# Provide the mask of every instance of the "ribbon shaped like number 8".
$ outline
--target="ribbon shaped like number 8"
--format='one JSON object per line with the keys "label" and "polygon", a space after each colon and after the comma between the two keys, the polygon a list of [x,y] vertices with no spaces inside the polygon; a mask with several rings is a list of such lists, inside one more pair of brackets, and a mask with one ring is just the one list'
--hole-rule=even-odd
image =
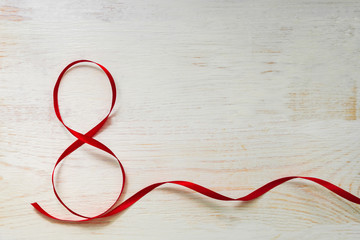
{"label": "ribbon shaped like number 8", "polygon": [[[52,183],[54,194],[61,204],[71,213],[81,218],[78,220],[70,220],[58,218],[51,215],[47,212],[37,203],[32,203],[32,206],[42,214],[53,219],[72,222],[79,222],[88,221],[94,219],[107,217],[121,212],[129,207],[151,191],[160,186],[166,184],[176,184],[190,189],[201,194],[214,199],[225,201],[250,201],[257,198],[262,195],[281,184],[295,178],[305,179],[316,183],[324,187],[343,198],[360,205],[360,199],[352,194],[331,183],[321,179],[312,177],[290,176],[277,179],[268,183],[245,196],[238,198],[231,198],[220,194],[209,189],[194,183],[186,181],[169,181],[156,183],[148,186],[139,191],[119,205],[115,206],[123,192],[126,179],[125,171],[120,161],[110,149],[100,142],[94,139],[93,137],[104,125],[111,113],[116,101],[116,87],[114,79],[108,70],[103,66],[95,62],[88,60],[79,60],[71,63],[63,69],[59,76],[55,85],[53,94],[54,108],[56,115],[59,120],[70,133],[78,139],[68,147],[60,156],[56,162],[52,172]],[[117,161],[120,167],[122,174],[122,184],[121,189],[115,202],[105,211],[95,216],[89,217],[77,213],[68,207],[62,200],[56,190],[54,180],[55,170],[58,165],[64,158],[83,145],[84,143],[88,144],[105,152],[113,156]],[[73,66],[82,62],[89,63],[93,63],[100,67],[104,71],[108,78],[112,89],[112,101],[110,111],[103,120],[85,134],[82,134],[68,127],[63,121],[59,110],[58,99],[58,92],[60,83],[65,73]]]}

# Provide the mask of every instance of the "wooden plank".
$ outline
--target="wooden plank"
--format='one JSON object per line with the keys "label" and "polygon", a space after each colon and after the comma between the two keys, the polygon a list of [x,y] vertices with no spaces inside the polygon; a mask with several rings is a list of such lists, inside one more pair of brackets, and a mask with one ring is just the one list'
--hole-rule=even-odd
{"label": "wooden plank", "polygon": [[[0,0],[0,239],[107,239],[220,239],[357,239],[360,233],[360,208],[307,181],[295,180],[280,186],[254,202],[242,204],[213,201],[179,187],[169,186],[156,190],[124,213],[114,217],[79,225],[63,224],[39,216],[29,204],[36,201],[56,216],[72,217],[56,201],[51,188],[50,174],[57,157],[74,139],[58,122],[52,109],[52,90],[58,74],[71,60],[90,59],[105,65],[115,77],[119,93],[117,104],[109,122],[96,138],[112,149],[122,161],[128,174],[125,198],[153,182],[172,180],[186,180],[195,182],[232,197],[242,196],[273,179],[289,175],[313,176],[328,180],[356,195],[360,195],[359,104],[360,2],[344,0],[294,1],[202,1],[142,1],[40,1]],[[66,159],[57,173],[58,190],[67,204],[82,213],[93,215],[109,206],[121,184],[121,176],[114,160],[90,146],[84,146]],[[61,112],[65,121],[74,129],[85,132],[102,119],[110,105],[110,88],[103,73],[95,67],[84,65],[70,70],[60,88]]]}

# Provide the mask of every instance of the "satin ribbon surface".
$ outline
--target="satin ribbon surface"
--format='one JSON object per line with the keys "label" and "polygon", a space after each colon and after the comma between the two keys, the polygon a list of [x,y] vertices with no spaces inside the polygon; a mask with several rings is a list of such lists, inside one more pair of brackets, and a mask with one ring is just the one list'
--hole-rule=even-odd
{"label": "satin ribbon surface", "polygon": [[[36,202],[31,204],[34,208],[42,214],[53,219],[70,222],[80,222],[89,221],[94,219],[108,217],[121,212],[130,207],[144,196],[153,190],[165,184],[173,184],[182,186],[192,190],[213,199],[224,201],[250,201],[259,197],[274,188],[288,181],[296,178],[308,180],[316,183],[326,188],[341,197],[353,203],[360,204],[360,198],[327,181],[318,178],[297,176],[290,176],[277,179],[268,183],[245,196],[238,198],[231,198],[194,183],[186,181],[169,181],[156,183],[148,186],[142,189],[121,203],[117,205],[120,197],[122,196],[126,179],[125,170],[120,161],[117,157],[110,149],[100,142],[94,139],[93,137],[104,125],[111,113],[116,101],[116,87],[114,79],[108,70],[100,64],[89,60],[79,60],[73,62],[66,66],[60,74],[55,85],[53,95],[54,110],[57,117],[63,125],[77,140],[64,150],[56,162],[52,172],[52,185],[54,193],[59,202],[70,212],[74,215],[81,218],[77,220],[63,219],[52,215],[47,212]],[[78,213],[68,207],[62,200],[56,190],[54,179],[55,171],[60,162],[67,156],[84,144],[84,142],[109,154],[115,158],[119,164],[122,175],[122,185],[116,200],[107,210],[94,216],[89,217]],[[112,97],[111,107],[108,113],[103,120],[85,134],[80,133],[67,126],[62,119],[59,108],[58,99],[58,94],[60,83],[64,75],[70,68],[79,63],[91,63],[95,64],[101,68],[107,76],[111,85]]]}

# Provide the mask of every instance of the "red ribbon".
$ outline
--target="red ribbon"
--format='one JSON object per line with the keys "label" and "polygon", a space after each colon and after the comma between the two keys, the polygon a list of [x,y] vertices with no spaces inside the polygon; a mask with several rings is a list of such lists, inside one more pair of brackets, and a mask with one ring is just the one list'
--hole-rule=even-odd
{"label": "red ribbon", "polygon": [[[53,94],[54,108],[56,115],[59,120],[70,133],[78,139],[68,147],[60,156],[55,164],[52,174],[52,182],[53,190],[57,199],[68,211],[77,216],[83,218],[79,220],[71,220],[58,218],[51,215],[47,212],[37,203],[31,203],[32,206],[42,214],[56,220],[72,222],[79,222],[88,221],[93,219],[107,217],[119,213],[128,208],[154,189],[165,184],[176,184],[190,189],[201,194],[214,199],[225,201],[250,201],[259,197],[274,188],[287,181],[297,178],[309,180],[318,184],[324,187],[343,198],[360,205],[360,199],[354,195],[329,182],[318,178],[310,177],[292,176],[280,178],[270,182],[243,197],[237,198],[231,198],[220,194],[209,189],[194,183],[186,181],[169,181],[152,184],[139,191],[116,207],[115,206],[123,192],[126,178],[125,171],[120,161],[110,149],[100,142],[94,139],[93,137],[103,126],[107,120],[114,106],[116,99],[116,88],[114,79],[108,70],[103,66],[95,62],[87,60],[79,60],[71,63],[63,69],[59,76],[55,85]],[[67,156],[84,144],[85,143],[91,145],[113,156],[117,161],[120,167],[123,176],[121,189],[115,202],[105,211],[93,217],[88,217],[75,212],[71,209],[62,201],[55,188],[54,179],[55,170],[59,163]],[[61,80],[68,69],[81,62],[93,63],[99,66],[104,71],[108,78],[112,89],[112,101],[110,111],[102,121],[85,134],[82,134],[68,127],[63,121],[59,110],[58,99],[58,91]]]}

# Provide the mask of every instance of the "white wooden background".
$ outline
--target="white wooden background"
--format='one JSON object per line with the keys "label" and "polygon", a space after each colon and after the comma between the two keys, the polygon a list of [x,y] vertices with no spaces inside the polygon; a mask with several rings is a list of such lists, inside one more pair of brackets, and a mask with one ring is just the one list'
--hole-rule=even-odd
{"label": "white wooden background", "polygon": [[[360,2],[352,0],[294,0],[252,1],[240,0],[120,1],[72,0],[52,1],[0,0],[0,240],[65,239],[344,239],[358,239],[360,235],[360,207],[336,196],[320,186],[306,181],[294,180],[279,187],[257,200],[246,204],[218,202],[179,187],[169,186],[154,191],[124,213],[113,217],[82,224],[64,224],[42,217],[29,204],[36,201],[48,211],[60,217],[71,217],[56,200],[51,188],[50,173],[57,158],[74,139],[56,119],[52,105],[52,91],[58,74],[71,60],[90,59],[105,65],[116,79],[119,97],[110,121],[96,138],[111,148],[122,161],[128,174],[125,198],[153,182],[169,180],[186,180],[195,182],[232,197],[242,196],[272,180],[289,175],[315,176],[328,180],[358,196],[360,192],[360,109],[359,105],[360,67]],[[66,159],[57,173],[57,184],[65,202],[83,214],[94,215],[110,205],[121,183],[121,175],[115,161],[98,150],[85,145]],[[60,105],[64,120],[74,129],[86,132],[106,114],[110,104],[110,88],[105,76],[98,68],[85,65],[72,69],[66,76],[60,88]]]}

